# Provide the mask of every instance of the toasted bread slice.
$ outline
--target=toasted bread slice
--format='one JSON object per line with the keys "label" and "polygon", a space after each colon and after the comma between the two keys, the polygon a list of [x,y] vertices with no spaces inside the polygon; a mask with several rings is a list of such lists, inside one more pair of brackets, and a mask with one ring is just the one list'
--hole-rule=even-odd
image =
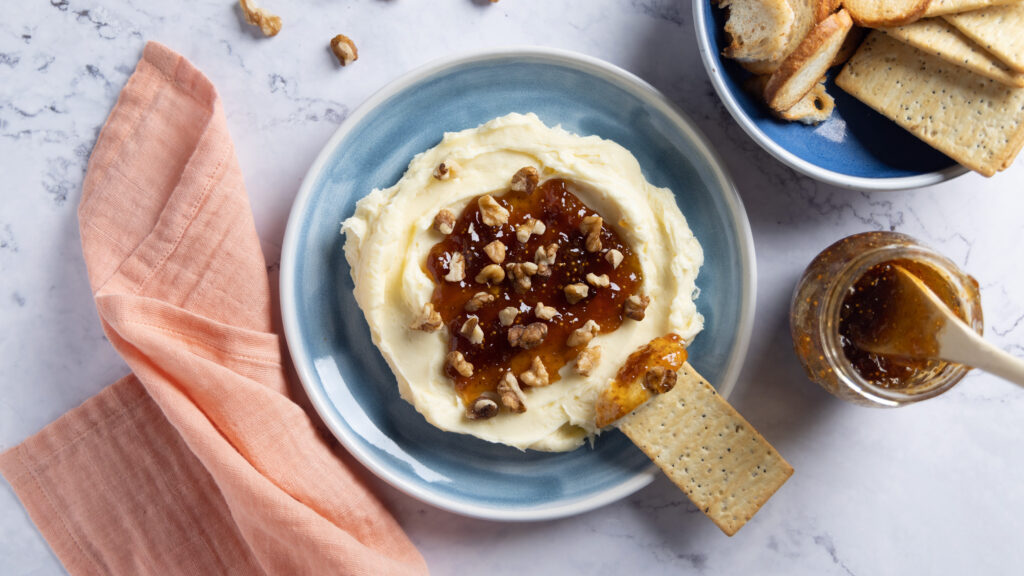
{"label": "toasted bread slice", "polygon": [[729,8],[729,17],[724,28],[731,38],[731,44],[724,49],[723,53],[727,57],[742,61],[767,60],[778,58],[783,54],[788,36],[793,24],[794,14],[787,0],[722,0],[721,5]]}
{"label": "toasted bread slice", "polygon": [[866,35],[866,29],[854,25],[849,32],[840,49],[833,60],[831,67],[839,66],[849,60],[857,50]]}
{"label": "toasted bread slice", "polygon": [[776,112],[777,116],[784,120],[800,122],[809,125],[818,124],[826,120],[830,117],[835,106],[834,98],[827,93],[824,82],[824,77],[792,107],[780,112]]}
{"label": "toasted bread slice", "polygon": [[843,0],[843,6],[857,25],[870,28],[888,27],[904,25],[915,21],[922,17],[928,8],[931,0]]}
{"label": "toasted bread slice", "polygon": [[816,7],[821,4],[831,3],[835,0],[787,0],[794,14],[794,21],[786,37],[783,51],[776,58],[770,58],[750,60],[740,63],[743,67],[755,74],[764,75],[770,74],[777,70],[786,57],[793,52],[814,26],[816,22]]}
{"label": "toasted bread slice", "polygon": [[[810,125],[817,124],[826,120],[830,117],[835,106],[834,99],[827,93],[823,77],[806,95],[791,108],[782,112],[772,110],[773,115],[782,120],[801,122]],[[769,75],[750,76],[744,83],[743,88],[759,97],[763,98],[764,89],[770,77]]]}
{"label": "toasted bread slice", "polygon": [[742,63],[745,68],[755,74],[762,75],[769,75],[778,69],[782,63],[799,45],[815,25],[834,13],[840,6],[842,0],[789,0],[794,12],[794,23],[786,42],[786,48],[780,57],[772,60],[755,60]]}
{"label": "toasted bread slice", "polygon": [[840,7],[842,0],[817,0],[814,7],[814,22],[817,23],[822,21],[837,11]]}
{"label": "toasted bread slice", "polygon": [[809,92],[825,74],[839,51],[852,25],[852,20],[846,10],[842,9],[816,25],[799,46],[772,75],[765,88],[765,100],[773,110],[782,111],[790,109]]}

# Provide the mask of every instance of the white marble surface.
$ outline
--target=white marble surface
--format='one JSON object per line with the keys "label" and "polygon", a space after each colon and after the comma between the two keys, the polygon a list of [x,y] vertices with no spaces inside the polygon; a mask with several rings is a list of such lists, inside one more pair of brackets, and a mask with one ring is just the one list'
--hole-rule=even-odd
{"label": "white marble surface", "polygon": [[[717,101],[698,57],[688,0],[503,0],[495,6],[483,0],[350,0],[346,2],[266,0],[286,21],[281,35],[268,41],[241,23],[233,1],[161,2],[98,0],[5,2],[0,36],[0,450],[14,445],[127,372],[125,366],[101,334],[81,257],[76,214],[82,176],[96,135],[147,40],[160,40],[188,57],[213,80],[222,95],[268,262],[276,263],[289,206],[314,155],[351,110],[386,82],[435,58],[485,48],[531,43],[575,50],[613,62],[653,83],[692,116],[724,158],[749,210],[757,249],[758,307],[753,342],[734,403],[796,467],[796,474],[745,529],[731,539],[724,536],[663,478],[621,502],[581,516],[550,522],[510,525],[463,518],[426,506],[378,483],[380,492],[436,573],[560,573],[887,574],[1020,574],[1024,563],[1024,449],[1024,393],[1007,383],[977,372],[948,394],[914,407],[889,412],[859,408],[835,400],[805,378],[791,349],[787,325],[789,295],[801,270],[820,249],[846,234],[888,228],[912,234],[944,252],[981,282],[989,338],[1011,352],[1024,355],[1024,267],[1019,266],[1024,206],[1024,162],[988,181],[973,174],[928,189],[891,193],[860,193],[826,187],[780,166],[743,134]],[[0,484],[0,572],[7,575],[58,574],[63,570],[5,482]],[[339,31],[354,37],[362,55],[354,66],[338,70],[324,43]]]}

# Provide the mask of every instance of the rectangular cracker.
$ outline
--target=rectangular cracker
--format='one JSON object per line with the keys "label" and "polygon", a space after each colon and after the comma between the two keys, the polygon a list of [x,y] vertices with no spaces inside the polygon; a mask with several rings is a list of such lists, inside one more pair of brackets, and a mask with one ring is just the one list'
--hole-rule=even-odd
{"label": "rectangular cracker", "polygon": [[942,18],[929,18],[899,27],[882,29],[886,34],[927,53],[935,55],[950,63],[1011,86],[1024,87],[1024,74],[1014,71],[979,46]]}
{"label": "rectangular cracker", "polygon": [[947,21],[983,48],[995,56],[1012,69],[1018,72],[1024,72],[1024,3],[999,6],[968,12],[943,16]]}
{"label": "rectangular cracker", "polygon": [[996,6],[1019,3],[1023,0],[931,0],[931,1],[923,16],[926,18],[949,14],[965,12]]}
{"label": "rectangular cracker", "polygon": [[793,469],[764,438],[703,379],[688,362],[679,369],[676,385],[669,392],[659,395],[619,422],[618,426],[722,531],[731,536],[743,526],[793,473]]}
{"label": "rectangular cracker", "polygon": [[1024,88],[1014,88],[973,73],[902,43],[879,31],[873,31],[835,79],[838,86],[924,141],[964,165],[986,176],[990,176],[1010,165],[1024,143]]}

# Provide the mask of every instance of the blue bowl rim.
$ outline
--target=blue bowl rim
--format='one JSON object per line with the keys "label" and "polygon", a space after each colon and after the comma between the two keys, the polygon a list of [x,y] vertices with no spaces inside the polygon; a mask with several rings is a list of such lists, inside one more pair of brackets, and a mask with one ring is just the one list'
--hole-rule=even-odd
{"label": "blue bowl rim", "polygon": [[302,232],[301,226],[318,179],[334,151],[354,127],[386,100],[418,82],[455,67],[495,60],[528,59],[572,66],[616,84],[662,112],[689,138],[706,161],[724,194],[725,203],[736,228],[742,279],[740,311],[736,337],[717,390],[725,399],[734,390],[752,335],[756,298],[756,264],[752,231],[741,199],[720,158],[690,118],[671,101],[644,80],[617,66],[599,59],[571,51],[542,47],[515,46],[460,54],[435,60],[404,74],[381,88],[350,114],[323,147],[304,177],[290,212],[282,245],[279,294],[284,333],[294,368],[314,408],[334,435],[355,458],[378,477],[405,494],[442,509],[466,516],[490,520],[517,521],[549,520],[583,513],[627,497],[650,483],[658,472],[654,465],[623,482],[585,497],[542,506],[530,505],[519,508],[498,508],[477,504],[435,492],[419,483],[394,475],[372,455],[364,452],[356,434],[335,419],[331,401],[318,381],[301,337],[300,320],[295,298],[296,249]]}
{"label": "blue bowl rim", "polygon": [[958,163],[938,171],[911,176],[888,178],[875,178],[851,176],[823,168],[795,155],[766,135],[744,111],[725,84],[714,58],[715,47],[711,46],[711,41],[707,26],[710,6],[708,0],[693,0],[693,18],[700,56],[716,92],[734,119],[750,137],[776,159],[803,174],[815,179],[844,188],[855,190],[899,190],[929,186],[950,180],[966,173],[970,170]]}

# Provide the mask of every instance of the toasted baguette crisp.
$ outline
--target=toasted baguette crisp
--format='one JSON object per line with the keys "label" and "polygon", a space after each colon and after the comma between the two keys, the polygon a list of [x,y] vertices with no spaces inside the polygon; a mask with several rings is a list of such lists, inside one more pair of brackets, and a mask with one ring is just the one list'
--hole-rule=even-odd
{"label": "toasted baguette crisp", "polygon": [[817,23],[822,21],[837,11],[840,7],[842,0],[819,0],[815,3],[814,10],[814,22]]}
{"label": "toasted baguette crisp", "polygon": [[870,34],[836,79],[838,86],[938,150],[971,169],[988,177],[1010,166],[1024,143],[1024,88],[1015,88],[981,76],[896,40],[882,32],[876,31]]}
{"label": "toasted baguette crisp", "polygon": [[818,6],[825,4],[832,4],[835,0],[788,0],[794,15],[794,20],[791,28],[785,40],[784,50],[776,58],[749,60],[740,64],[754,74],[765,75],[770,74],[779,68],[784,60],[795,50],[817,22]]}
{"label": "toasted baguette crisp", "polygon": [[787,0],[722,0],[721,5],[729,8],[729,17],[724,28],[731,38],[731,44],[724,49],[723,53],[727,57],[741,61],[770,60],[781,56],[786,45],[786,41],[793,24],[794,14]]}
{"label": "toasted baguette crisp", "polygon": [[882,29],[885,33],[894,38],[973,72],[1011,86],[1024,87],[1024,74],[1013,70],[965,36],[957,29],[941,18],[926,18],[905,26]]}
{"label": "toasted baguette crisp", "polygon": [[890,27],[908,24],[921,18],[927,10],[931,0],[843,0],[843,6],[857,25],[870,28]]}
{"label": "toasted baguette crisp", "polygon": [[996,6],[1021,3],[1023,0],[932,0],[923,17],[933,17],[943,15],[974,11],[992,6]]}
{"label": "toasted baguette crisp", "polygon": [[1000,60],[1010,68],[1018,72],[1024,72],[1024,3],[997,6],[971,12],[947,15],[943,18]]}
{"label": "toasted baguette crisp", "polygon": [[792,107],[780,112],[776,112],[777,116],[785,120],[798,122],[810,125],[818,124],[828,119],[831,115],[835,106],[834,98],[827,93],[823,78]]}
{"label": "toasted baguette crisp", "polygon": [[[799,122],[810,125],[817,124],[826,120],[830,117],[835,106],[834,99],[826,91],[823,77],[807,94],[790,109],[782,111],[772,110],[773,115],[782,120]],[[746,90],[756,95],[759,99],[763,99],[764,89],[770,77],[768,74],[748,77],[743,86]]]}
{"label": "toasted baguette crisp", "polygon": [[797,48],[772,75],[765,88],[765,100],[773,110],[782,111],[790,109],[809,92],[825,74],[839,51],[852,25],[852,20],[844,8],[817,24]]}
{"label": "toasted baguette crisp", "polygon": [[850,30],[839,51],[834,58],[831,66],[834,67],[843,64],[850,59],[859,47],[866,35],[866,29],[855,25]]}

